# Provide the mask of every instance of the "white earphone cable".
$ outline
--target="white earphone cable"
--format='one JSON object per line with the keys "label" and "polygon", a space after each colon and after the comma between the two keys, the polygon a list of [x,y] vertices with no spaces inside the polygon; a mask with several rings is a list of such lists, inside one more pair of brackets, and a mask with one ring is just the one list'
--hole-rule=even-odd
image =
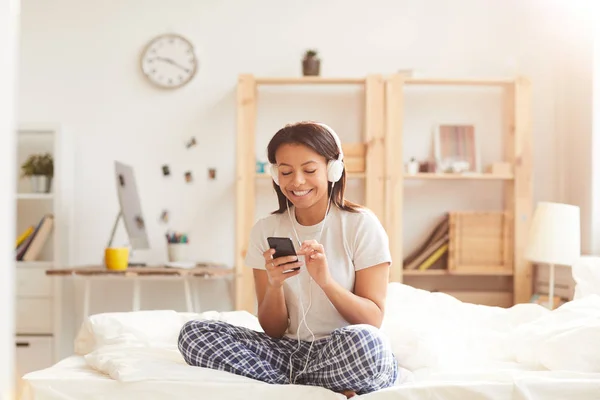
{"label": "white earphone cable", "polygon": [[[315,339],[315,335],[309,327],[306,321],[306,317],[312,305],[312,289],[311,285],[312,279],[309,274],[309,302],[308,307],[305,312],[299,278],[298,276],[297,282],[298,286],[299,302],[302,309],[302,319],[298,324],[297,332],[298,346],[296,350],[290,355],[289,365],[290,371],[290,383],[295,384],[299,376],[305,372],[308,366],[310,353]],[[311,335],[311,343],[307,352],[305,366],[292,380],[292,375],[293,368],[292,359],[295,353],[300,350],[301,345],[300,334],[300,326],[303,324]],[[335,182],[333,182],[332,185],[325,214],[319,235],[319,244],[321,241],[323,232],[331,204],[331,198]],[[286,200],[286,207],[294,233],[298,242],[299,246],[303,246],[295,227],[294,220],[292,217]]]}

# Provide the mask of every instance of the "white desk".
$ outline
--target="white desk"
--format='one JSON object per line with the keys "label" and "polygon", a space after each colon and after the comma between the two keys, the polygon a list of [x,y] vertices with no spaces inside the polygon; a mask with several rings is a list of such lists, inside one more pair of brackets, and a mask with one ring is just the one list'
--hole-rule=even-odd
{"label": "white desk", "polygon": [[[84,319],[89,316],[91,289],[91,280],[96,279],[129,279],[133,282],[132,301],[132,311],[140,311],[141,286],[139,282],[143,279],[166,280],[179,279],[183,282],[187,312],[200,312],[199,296],[191,291],[191,280],[195,278],[210,279],[222,279],[234,276],[234,270],[210,265],[199,265],[190,269],[183,269],[159,266],[130,267],[124,271],[117,271],[109,270],[102,266],[89,266],[46,270],[46,275],[53,277],[67,277],[83,279],[84,285],[83,314]],[[235,292],[230,284],[230,297]],[[234,304],[234,298],[231,303]]]}

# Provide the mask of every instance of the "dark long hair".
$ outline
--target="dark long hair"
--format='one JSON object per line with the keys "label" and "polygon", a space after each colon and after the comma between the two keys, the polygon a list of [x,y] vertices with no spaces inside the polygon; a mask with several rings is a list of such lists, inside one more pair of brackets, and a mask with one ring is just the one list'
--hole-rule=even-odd
{"label": "dark long hair", "polygon": [[[326,128],[315,122],[307,121],[287,125],[279,130],[272,138],[267,147],[267,151],[268,161],[272,164],[276,164],[276,160],[275,155],[277,150],[281,145],[288,144],[298,144],[303,145],[311,149],[325,158],[327,162],[331,160],[336,160],[339,156],[339,151],[335,140]],[[361,206],[345,199],[344,197],[346,182],[346,172],[344,168],[341,178],[334,186],[332,195],[332,204],[343,210],[351,212],[358,212]],[[282,213],[286,211],[286,207],[291,203],[285,196],[278,185],[273,182],[273,186],[277,195],[279,207],[273,214]],[[332,183],[328,181],[328,187],[327,194],[331,193],[331,187]]]}

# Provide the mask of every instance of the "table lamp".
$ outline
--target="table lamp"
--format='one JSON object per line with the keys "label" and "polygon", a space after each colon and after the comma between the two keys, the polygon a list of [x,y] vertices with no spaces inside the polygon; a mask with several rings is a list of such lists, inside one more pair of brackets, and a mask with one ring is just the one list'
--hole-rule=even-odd
{"label": "table lamp", "polygon": [[534,213],[529,232],[525,258],[533,262],[548,264],[550,269],[549,296],[549,308],[554,309],[554,282],[555,278],[554,269],[555,264],[571,266],[580,256],[580,211],[579,207],[567,204],[546,202],[539,202]]}

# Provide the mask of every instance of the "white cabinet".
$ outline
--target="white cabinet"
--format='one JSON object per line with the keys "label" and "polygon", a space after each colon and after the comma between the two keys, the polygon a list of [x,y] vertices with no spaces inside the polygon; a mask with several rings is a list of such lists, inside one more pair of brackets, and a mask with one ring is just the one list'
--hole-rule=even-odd
{"label": "white cabinet", "polygon": [[20,376],[30,372],[46,368],[53,363],[53,341],[51,337],[35,336],[26,336],[24,335],[16,337],[15,342],[16,350],[17,367]]}
{"label": "white cabinet", "polygon": [[21,393],[23,383],[21,379],[25,374],[51,366],[54,362],[54,316],[54,299],[51,279],[45,276],[45,267],[17,265],[16,280],[15,322],[16,326],[15,345],[15,359],[16,369],[15,374],[17,393]]}
{"label": "white cabinet", "polygon": [[15,345],[16,375],[17,383],[16,381],[17,394],[22,394],[23,383],[20,378],[28,373],[46,368],[53,364],[53,338],[50,336],[34,336],[20,335],[15,338]]}
{"label": "white cabinet", "polygon": [[[68,230],[72,223],[71,213],[72,185],[67,177],[71,175],[72,165],[67,161],[71,152],[67,151],[62,131],[55,125],[22,124],[18,127],[16,146],[16,184],[16,238],[29,231],[33,239],[24,241],[27,249],[32,249],[25,261],[18,257],[18,248],[15,252],[16,261],[15,282],[15,355],[17,388],[21,388],[21,377],[26,373],[50,367],[57,361],[57,336],[61,300],[60,291],[55,288],[56,282],[45,274],[47,269],[69,266],[69,238]],[[51,155],[53,176],[48,190],[40,189],[40,182],[34,179],[22,176],[24,164],[32,155]],[[51,216],[51,226],[44,230],[42,222],[45,216]],[[35,245],[36,234],[38,239],[45,239]]]}

